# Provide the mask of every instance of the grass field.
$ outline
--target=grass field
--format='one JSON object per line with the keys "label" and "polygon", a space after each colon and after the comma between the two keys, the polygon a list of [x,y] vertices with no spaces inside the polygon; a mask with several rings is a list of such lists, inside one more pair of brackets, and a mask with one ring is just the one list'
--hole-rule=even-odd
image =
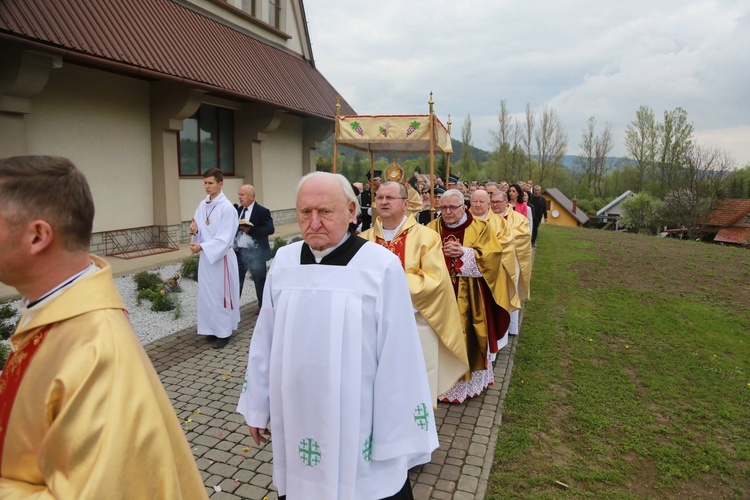
{"label": "grass field", "polygon": [[486,498],[750,498],[750,250],[613,232],[542,226],[532,277],[532,299],[527,304]]}

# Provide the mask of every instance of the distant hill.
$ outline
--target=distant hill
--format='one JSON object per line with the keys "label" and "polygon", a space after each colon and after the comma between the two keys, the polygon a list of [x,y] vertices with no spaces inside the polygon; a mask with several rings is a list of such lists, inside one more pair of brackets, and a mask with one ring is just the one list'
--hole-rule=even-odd
{"label": "distant hill", "polygon": [[[318,150],[318,155],[323,157],[330,158],[333,154],[333,135],[323,142]],[[578,172],[580,168],[577,162],[578,155],[565,155],[562,160],[562,166],[568,169],[572,172]],[[479,164],[488,161],[491,152],[472,146],[472,150],[474,158]],[[451,158],[454,163],[460,159],[463,146],[462,142],[452,138],[453,151]],[[342,147],[339,152],[346,157],[348,161],[352,161],[357,151],[350,148]],[[400,162],[418,158],[424,155],[421,154],[398,154],[397,156]],[[630,159],[618,157],[607,157],[613,163],[617,162],[632,163]],[[392,158],[387,154],[375,154],[375,160],[384,159],[390,162]],[[366,153],[358,152],[362,157],[366,157]]]}
{"label": "distant hill", "polygon": [[[333,135],[321,143],[321,145],[318,149],[318,155],[323,157],[330,158],[333,154]],[[480,163],[485,162],[489,159],[490,153],[481,149],[472,146],[473,155],[475,160]],[[460,158],[463,145],[459,140],[452,139],[453,152],[451,156],[452,161],[456,161]],[[340,154],[344,155],[348,161],[353,161],[354,155],[359,151],[345,147],[340,147]],[[399,153],[397,156],[400,162],[418,158],[424,154],[407,154]],[[379,153],[375,155],[375,160],[384,159],[390,162],[392,158],[389,154]],[[364,158],[368,153],[358,152]],[[440,152],[437,149],[436,155]]]}

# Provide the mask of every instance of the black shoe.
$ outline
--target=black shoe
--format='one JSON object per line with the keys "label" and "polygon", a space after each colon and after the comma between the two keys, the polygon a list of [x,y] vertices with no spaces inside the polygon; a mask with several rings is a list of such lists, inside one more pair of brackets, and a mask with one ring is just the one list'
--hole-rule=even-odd
{"label": "black shoe", "polygon": [[206,341],[208,342],[212,342],[218,339],[219,338],[214,335],[207,335],[206,337]]}
{"label": "black shoe", "polygon": [[217,349],[221,349],[227,345],[229,341],[229,337],[225,338],[218,338],[215,342],[213,346],[213,348]]}

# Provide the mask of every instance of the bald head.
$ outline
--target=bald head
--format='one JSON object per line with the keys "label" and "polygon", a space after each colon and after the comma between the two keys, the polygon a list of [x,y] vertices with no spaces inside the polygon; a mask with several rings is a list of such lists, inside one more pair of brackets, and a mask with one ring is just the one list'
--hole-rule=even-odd
{"label": "bald head", "polygon": [[253,186],[249,184],[245,184],[240,187],[238,191],[238,196],[241,206],[245,207],[249,207],[255,200],[255,190]]}
{"label": "bald head", "polygon": [[478,217],[484,217],[488,212],[490,205],[490,197],[486,190],[478,189],[472,193],[471,198],[471,205],[470,210],[472,214]]}
{"label": "bald head", "polygon": [[345,236],[349,228],[349,223],[358,216],[359,208],[354,193],[348,180],[341,175],[323,172],[314,172],[303,177],[300,181],[297,188],[297,216],[303,239],[313,250],[324,250],[338,244]]}

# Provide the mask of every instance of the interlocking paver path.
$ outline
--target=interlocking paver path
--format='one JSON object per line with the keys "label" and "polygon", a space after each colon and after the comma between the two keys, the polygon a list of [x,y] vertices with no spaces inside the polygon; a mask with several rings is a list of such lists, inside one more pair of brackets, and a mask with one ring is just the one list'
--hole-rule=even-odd
{"label": "interlocking paver path", "polygon": [[[189,441],[208,494],[212,500],[228,499],[277,500],[277,494],[272,484],[272,442],[255,448],[243,417],[235,412],[245,373],[249,343],[256,320],[254,304],[242,309],[239,330],[224,349],[214,349],[193,327],[169,336],[146,347],[147,352],[159,374]],[[484,498],[501,417],[501,411],[510,376],[517,338],[511,337],[508,346],[499,352],[495,365],[495,383],[482,394],[460,405],[439,403],[435,417],[438,426],[440,446],[432,455],[432,461],[409,472],[416,500],[479,499]]]}

